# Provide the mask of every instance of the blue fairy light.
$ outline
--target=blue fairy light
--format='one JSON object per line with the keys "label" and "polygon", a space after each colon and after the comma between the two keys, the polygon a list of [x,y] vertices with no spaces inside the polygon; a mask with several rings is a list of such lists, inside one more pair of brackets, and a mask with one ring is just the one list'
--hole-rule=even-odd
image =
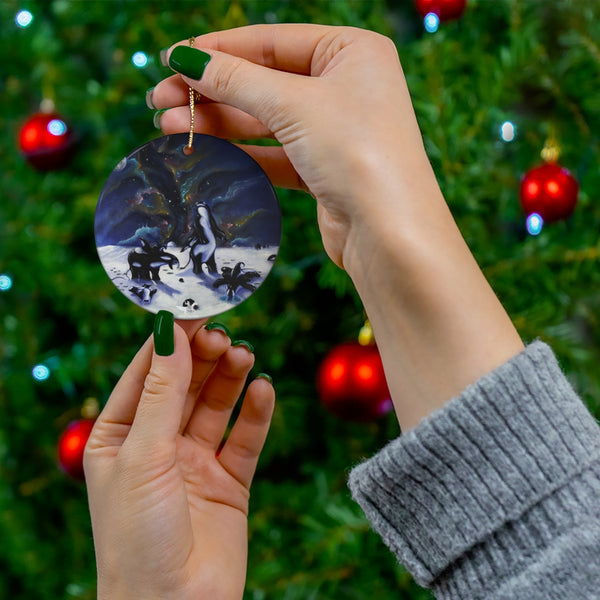
{"label": "blue fairy light", "polygon": [[48,123],[47,128],[48,132],[55,136],[59,136],[64,135],[67,131],[67,126],[63,120],[57,119],[53,119]]}
{"label": "blue fairy light", "polygon": [[0,275],[0,292],[7,291],[11,288],[13,283],[12,279],[9,275],[5,274],[1,274],[3,275]]}
{"label": "blue fairy light", "polygon": [[31,12],[27,10],[20,10],[15,17],[15,22],[17,26],[23,28],[27,28],[31,24],[33,20],[33,16]]}
{"label": "blue fairy light", "polygon": [[142,68],[146,66],[148,62],[148,58],[146,54],[143,52],[139,51],[134,53],[132,57],[132,61],[135,66],[139,68]]}
{"label": "blue fairy light", "polygon": [[542,217],[537,213],[531,213],[527,218],[526,224],[527,230],[529,234],[535,236],[539,234],[542,230],[544,222]]}
{"label": "blue fairy light", "polygon": [[42,364],[38,364],[33,368],[32,373],[34,379],[38,381],[44,381],[48,379],[50,375],[50,369],[46,365]]}
{"label": "blue fairy light", "polygon": [[516,127],[513,123],[509,121],[505,121],[500,128],[500,135],[501,139],[505,142],[510,142],[514,140],[516,136]]}
{"label": "blue fairy light", "polygon": [[440,18],[436,13],[430,12],[425,16],[424,21],[424,26],[426,31],[430,33],[434,33],[438,30],[440,22]]}

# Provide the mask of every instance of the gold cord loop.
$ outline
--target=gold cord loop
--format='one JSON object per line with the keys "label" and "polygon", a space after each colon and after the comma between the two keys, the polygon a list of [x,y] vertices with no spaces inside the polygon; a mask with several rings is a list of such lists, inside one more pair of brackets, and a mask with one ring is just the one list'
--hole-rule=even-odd
{"label": "gold cord loop", "polygon": [[[192,154],[194,150],[193,145],[194,128],[195,106],[195,102],[197,98],[199,101],[199,96],[192,87],[189,87],[189,97],[190,119],[190,130],[189,134],[188,143],[184,148],[183,152],[187,155]],[[189,40],[189,46],[192,47],[194,46],[195,37],[191,37]]]}

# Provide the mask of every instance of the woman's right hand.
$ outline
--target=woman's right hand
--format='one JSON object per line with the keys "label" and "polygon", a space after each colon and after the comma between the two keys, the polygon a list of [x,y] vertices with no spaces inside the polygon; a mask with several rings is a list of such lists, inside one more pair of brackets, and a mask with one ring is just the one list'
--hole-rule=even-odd
{"label": "woman's right hand", "polygon": [[184,41],[167,51],[168,64],[180,74],[160,82],[149,98],[156,108],[171,108],[161,115],[160,125],[165,133],[185,132],[189,127],[189,85],[209,100],[197,104],[195,130],[234,140],[273,137],[281,143],[280,147],[243,146],[256,159],[276,186],[306,188],[317,200],[319,226],[325,248],[332,260],[348,272],[362,300],[374,330],[401,429],[410,428],[463,389],[522,350],[523,345],[511,321],[488,284],[454,222],[425,153],[403,72],[394,43],[379,34],[354,28],[285,24],[254,26],[198,36],[193,49]]}
{"label": "woman's right hand", "polygon": [[[194,45],[210,55],[190,49],[187,41],[178,44],[183,61],[176,55],[170,62],[183,76],[176,75],[158,83],[151,95],[151,103],[158,109],[172,108],[161,115],[160,124],[165,134],[189,130],[188,85],[210,100],[196,104],[195,130],[225,138],[249,140],[274,137],[281,147],[244,145],[244,149],[259,162],[275,186],[306,189],[317,199],[320,228],[325,248],[335,263],[346,268],[356,250],[350,247],[363,228],[389,219],[390,212],[412,211],[411,206],[400,207],[398,200],[414,198],[416,189],[428,185],[439,200],[441,195],[427,159],[396,49],[391,40],[373,32],[354,28],[288,24],[274,26],[260,25],[197,36]],[[184,71],[193,73],[194,78],[186,77]],[[196,69],[188,70],[190,61]]]}

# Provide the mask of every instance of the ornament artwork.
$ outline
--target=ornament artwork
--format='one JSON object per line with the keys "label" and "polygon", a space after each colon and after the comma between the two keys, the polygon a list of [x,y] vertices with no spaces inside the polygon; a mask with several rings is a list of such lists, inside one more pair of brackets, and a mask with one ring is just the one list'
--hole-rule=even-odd
{"label": "ornament artwork", "polygon": [[415,7],[424,20],[429,15],[436,15],[440,22],[444,22],[461,17],[466,7],[466,0],[415,0]]}
{"label": "ornament artwork", "polygon": [[336,347],[325,357],[318,371],[317,385],[321,400],[325,407],[336,416],[348,421],[365,422],[376,420],[389,412],[393,407],[385,377],[379,352],[374,344],[363,345],[358,342],[347,342]]}
{"label": "ornament artwork", "polygon": [[188,134],[175,134],[156,139],[138,148],[117,165],[102,189],[95,215],[95,235],[99,257],[109,277],[123,294],[140,306],[155,313],[163,309],[172,312],[177,319],[196,319],[220,314],[249,297],[267,277],[278,252],[281,234],[281,214],[274,190],[266,175],[254,160],[233,144],[212,136],[197,134],[193,135],[193,152],[186,153]]}
{"label": "ornament artwork", "polygon": [[74,137],[73,132],[65,120],[58,114],[54,112],[40,112],[31,116],[22,127],[19,133],[19,147],[29,164],[40,171],[47,171],[59,169],[65,166],[72,157],[74,148]]}
{"label": "ornament artwork", "polygon": [[58,443],[58,461],[60,466],[63,471],[75,479],[84,480],[83,457],[85,447],[92,430],[95,420],[87,418],[83,418],[70,423],[60,437]]}
{"label": "ornament artwork", "polygon": [[215,316],[232,308],[250,296],[262,283],[270,271],[278,253],[281,236],[281,212],[275,191],[266,174],[252,158],[237,146],[216,137],[194,133],[194,113],[195,91],[189,88],[190,112],[190,133],[162,136],[138,148],[120,162],[110,175],[101,192],[95,215],[95,235],[99,258],[112,282],[127,298],[151,312],[169,311],[178,319],[196,319]]}

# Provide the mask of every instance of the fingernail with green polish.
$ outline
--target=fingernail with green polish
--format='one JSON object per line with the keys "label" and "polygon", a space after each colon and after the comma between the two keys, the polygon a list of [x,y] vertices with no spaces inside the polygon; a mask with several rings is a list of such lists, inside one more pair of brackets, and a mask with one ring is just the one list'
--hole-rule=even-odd
{"label": "fingernail with green polish", "polygon": [[174,315],[168,311],[160,310],[156,316],[154,324],[154,343],[156,354],[163,356],[169,356],[173,354],[174,350]]}
{"label": "fingernail with green polish", "polygon": [[208,331],[215,330],[221,331],[227,335],[229,337],[230,337],[230,333],[228,329],[225,325],[216,322],[212,322],[205,325],[205,329]]}
{"label": "fingernail with green polish", "polygon": [[242,346],[246,348],[249,352],[254,353],[254,347],[248,342],[244,340],[238,340],[233,342],[232,341],[232,346],[235,347]]}
{"label": "fingernail with green polish", "polygon": [[168,109],[163,109],[155,112],[153,119],[153,123],[156,129],[161,129],[160,121],[162,114]]}
{"label": "fingernail with green polish", "polygon": [[162,65],[162,66],[166,67],[170,66],[168,64],[168,53],[169,47],[160,50],[159,55],[160,61]]}
{"label": "fingernail with green polish", "polygon": [[271,385],[273,384],[273,380],[271,376],[265,373],[259,373],[256,377],[256,379],[264,379],[268,381]]}
{"label": "fingernail with green polish", "polygon": [[211,59],[210,55],[200,50],[187,46],[180,45],[174,48],[169,58],[169,67],[175,71],[195,80],[200,80],[206,67]]}
{"label": "fingernail with green polish", "polygon": [[152,110],[156,110],[156,108],[153,103],[152,97],[154,89],[154,86],[146,91],[145,97],[145,101],[148,108]]}

